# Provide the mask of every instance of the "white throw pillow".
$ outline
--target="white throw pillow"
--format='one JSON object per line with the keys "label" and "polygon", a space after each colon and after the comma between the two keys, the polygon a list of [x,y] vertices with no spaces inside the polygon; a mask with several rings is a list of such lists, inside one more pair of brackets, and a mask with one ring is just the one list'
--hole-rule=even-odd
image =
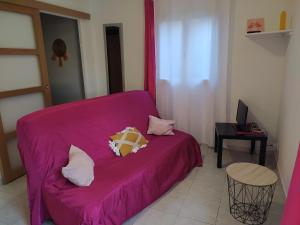
{"label": "white throw pillow", "polygon": [[78,186],[88,186],[91,184],[94,179],[94,163],[92,159],[82,150],[75,146],[71,145],[71,147],[69,153],[69,162],[67,166],[62,168],[62,173],[64,177],[74,184]]}
{"label": "white throw pillow", "polygon": [[148,129],[147,134],[164,135],[174,135],[173,131],[175,123],[175,121],[173,120],[166,120],[162,119],[149,115],[149,125]]}

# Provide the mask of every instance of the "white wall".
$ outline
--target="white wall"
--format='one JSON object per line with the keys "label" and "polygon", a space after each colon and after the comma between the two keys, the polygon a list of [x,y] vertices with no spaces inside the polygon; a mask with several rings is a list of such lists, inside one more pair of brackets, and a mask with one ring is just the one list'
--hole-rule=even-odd
{"label": "white wall", "polygon": [[280,103],[281,93],[285,63],[285,54],[288,43],[287,39],[281,37],[277,38],[249,38],[245,36],[246,32],[246,26],[248,18],[265,18],[265,31],[279,30],[279,17],[281,10],[288,9],[289,4],[289,0],[233,0],[232,17],[231,44],[231,51],[232,55],[230,59],[230,80],[228,85],[229,93],[230,120],[234,122],[235,120],[238,99],[244,100],[249,107],[250,113],[250,120],[255,120],[265,127],[268,131],[273,141],[277,139],[277,133]]}
{"label": "white wall", "polygon": [[299,61],[300,57],[300,1],[295,0],[293,7],[294,12],[293,23],[293,34],[291,38],[287,53],[287,62],[286,69],[284,77],[284,85],[282,99],[279,128],[279,150],[278,167],[281,177],[285,191],[287,192],[288,188],[291,178],[300,140],[300,75],[299,77],[300,69],[300,65]]}
{"label": "white wall", "polygon": [[93,30],[95,33],[96,39],[95,44],[97,63],[97,72],[100,76],[101,89],[104,90],[107,86],[107,78],[104,38],[103,25],[106,24],[123,23],[123,47],[124,63],[123,61],[124,70],[125,90],[143,89],[144,73],[144,1],[140,0],[97,0],[92,0],[92,13],[94,17]]}

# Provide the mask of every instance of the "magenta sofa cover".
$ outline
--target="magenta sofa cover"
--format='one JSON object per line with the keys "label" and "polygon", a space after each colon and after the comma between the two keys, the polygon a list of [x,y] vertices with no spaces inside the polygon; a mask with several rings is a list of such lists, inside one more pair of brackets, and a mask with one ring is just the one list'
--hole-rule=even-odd
{"label": "magenta sofa cover", "polygon": [[300,225],[300,148],[299,146],[298,155],[295,165],[292,178],[290,185],[287,199],[285,205],[285,207],[281,222],[281,225]]}
{"label": "magenta sofa cover", "polygon": [[[33,113],[22,118],[18,122],[17,127],[19,151],[27,174],[28,193],[30,202],[31,220],[31,225],[40,225],[44,219],[51,218],[56,225],[119,225],[157,199],[171,187],[174,183],[183,179],[193,167],[203,165],[199,145],[191,135],[176,130],[174,136],[158,136],[146,135],[149,115],[158,116],[158,112],[149,94],[143,91],[132,91],[119,94],[91,99],[73,103],[52,107]],[[71,144],[83,149],[95,161],[95,181],[88,187],[78,187],[72,184],[61,175],[61,168],[68,163],[68,152]],[[135,154],[122,158],[116,157],[108,146],[109,137],[116,132],[121,130],[128,126],[136,127],[143,133],[150,142],[147,147]]]}

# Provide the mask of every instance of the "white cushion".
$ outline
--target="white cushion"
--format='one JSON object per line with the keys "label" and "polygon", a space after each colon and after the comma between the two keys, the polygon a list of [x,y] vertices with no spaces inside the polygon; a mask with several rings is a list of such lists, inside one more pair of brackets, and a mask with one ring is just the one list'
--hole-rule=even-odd
{"label": "white cushion", "polygon": [[62,173],[64,177],[74,184],[78,186],[89,186],[92,182],[94,179],[94,163],[92,159],[82,150],[79,148],[75,146],[71,145],[69,152],[69,162],[66,167],[62,167]]}
{"label": "white cushion", "polygon": [[175,123],[175,121],[173,120],[166,120],[162,119],[149,115],[149,125],[148,129],[147,134],[164,135],[174,135],[173,131]]}

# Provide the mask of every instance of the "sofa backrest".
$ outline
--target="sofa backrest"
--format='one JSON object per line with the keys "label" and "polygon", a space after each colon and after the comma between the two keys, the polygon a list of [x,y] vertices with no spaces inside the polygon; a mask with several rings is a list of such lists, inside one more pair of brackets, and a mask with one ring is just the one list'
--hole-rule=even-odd
{"label": "sofa backrest", "polygon": [[[155,105],[148,92],[142,91],[131,91],[118,94],[90,99],[48,108],[28,115],[20,119],[17,125],[17,129],[19,140],[19,148],[24,164],[32,163],[33,157],[38,161],[48,157],[46,151],[47,148],[50,154],[58,154],[61,160],[65,159],[68,155],[68,151],[71,144],[72,144],[86,151],[94,160],[103,159],[114,156],[108,145],[109,137],[115,133],[129,126],[135,127],[145,134],[148,126],[148,115],[159,116]],[[26,154],[31,156],[26,160]],[[37,145],[41,146],[39,149]]]}

